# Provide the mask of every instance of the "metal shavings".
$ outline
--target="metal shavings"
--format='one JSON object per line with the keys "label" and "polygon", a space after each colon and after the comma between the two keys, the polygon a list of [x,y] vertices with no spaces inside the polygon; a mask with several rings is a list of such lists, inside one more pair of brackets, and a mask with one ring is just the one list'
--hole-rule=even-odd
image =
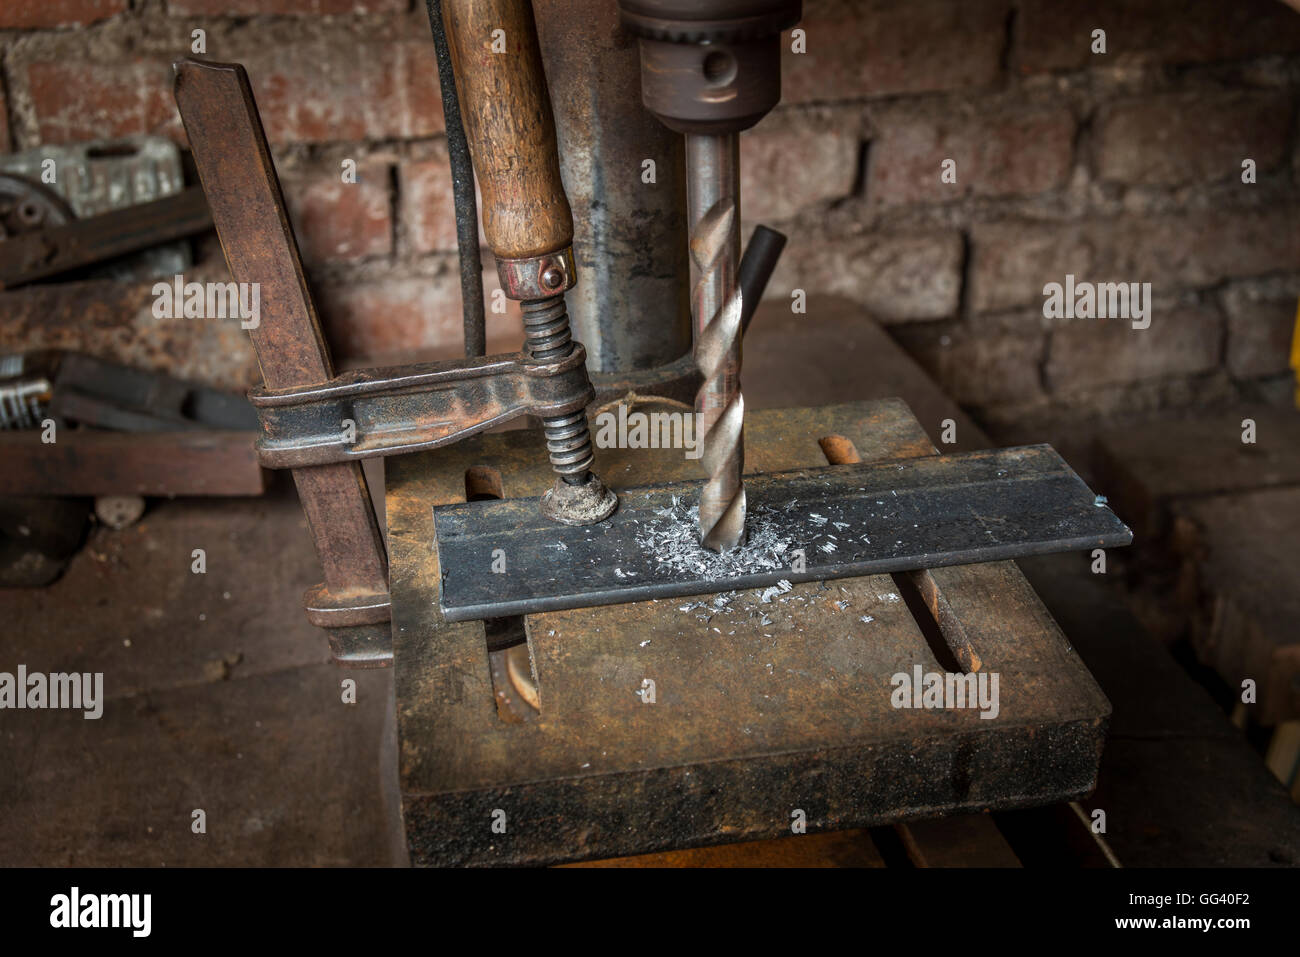
{"label": "metal shavings", "polygon": [[818,548],[825,553],[832,553],[838,550],[836,546],[833,542],[828,541],[823,543]]}
{"label": "metal shavings", "polygon": [[789,510],[789,504],[779,510],[761,504],[751,507],[746,525],[748,537],[742,546],[720,554],[700,547],[697,527],[698,505],[687,505],[674,495],[672,505],[655,511],[660,520],[645,521],[635,536],[636,543],[660,568],[678,576],[704,577],[718,579],[789,567],[790,562],[782,556],[796,545],[786,530],[789,524],[778,520],[782,512]]}
{"label": "metal shavings", "polygon": [[763,590],[759,599],[764,603],[770,603],[777,596],[790,591],[794,587],[789,581],[784,579],[778,581],[778,583]]}
{"label": "metal shavings", "polygon": [[870,623],[874,621],[874,617],[870,615],[864,615],[859,618],[859,621],[863,623]]}

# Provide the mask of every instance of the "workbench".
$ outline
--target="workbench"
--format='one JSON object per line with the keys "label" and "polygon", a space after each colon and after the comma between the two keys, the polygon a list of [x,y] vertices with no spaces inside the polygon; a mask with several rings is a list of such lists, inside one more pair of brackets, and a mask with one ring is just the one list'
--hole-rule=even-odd
{"label": "workbench", "polygon": [[[433,508],[492,486],[501,497],[538,496],[553,481],[534,432],[488,434],[447,449],[386,462],[400,773],[404,821],[414,864],[543,864],[789,835],[797,821],[812,833],[969,811],[1026,807],[1080,798],[1093,788],[1110,710],[1107,700],[1014,564],[1005,562],[800,584],[766,602],[758,591],[524,615],[518,622],[446,622],[439,611],[440,559],[433,547]],[[819,439],[841,435],[866,462],[934,454],[930,439],[900,399],[758,412],[746,417],[747,473],[827,464]],[[892,675],[922,671],[997,672],[1001,680],[996,718],[972,709],[900,709],[891,704]],[[615,489],[696,478],[700,466],[677,450],[597,449],[596,470]],[[492,667],[488,641],[513,627],[525,631],[541,710],[510,708],[510,689]]]}

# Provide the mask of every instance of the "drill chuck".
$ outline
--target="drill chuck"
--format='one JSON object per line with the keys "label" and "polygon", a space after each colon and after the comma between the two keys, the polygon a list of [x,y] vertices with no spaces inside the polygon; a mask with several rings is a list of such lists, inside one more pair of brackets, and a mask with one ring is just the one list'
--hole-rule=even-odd
{"label": "drill chuck", "polygon": [[681,133],[719,135],[739,132],[753,126],[780,100],[780,32],[798,21],[802,12],[800,0],[709,0],[703,3],[686,0],[620,0],[624,26],[640,38],[643,103],[666,126]]}

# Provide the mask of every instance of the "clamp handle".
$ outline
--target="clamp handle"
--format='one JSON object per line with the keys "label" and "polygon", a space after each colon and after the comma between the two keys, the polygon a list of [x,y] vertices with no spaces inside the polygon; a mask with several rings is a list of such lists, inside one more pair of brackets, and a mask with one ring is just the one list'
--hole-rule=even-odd
{"label": "clamp handle", "polygon": [[498,261],[531,259],[565,250],[573,243],[573,216],[561,178],[555,126],[530,0],[443,0],[443,14],[468,141],[483,200],[483,224],[487,241]]}

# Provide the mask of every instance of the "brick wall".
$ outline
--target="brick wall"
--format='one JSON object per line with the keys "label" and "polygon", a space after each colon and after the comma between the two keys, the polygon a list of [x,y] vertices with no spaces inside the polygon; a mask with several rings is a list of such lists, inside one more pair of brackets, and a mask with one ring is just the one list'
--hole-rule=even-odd
{"label": "brick wall", "polygon": [[[792,238],[768,295],[785,300],[793,289],[849,297],[881,321],[962,403],[990,423],[1034,421],[1283,395],[1291,325],[1300,284],[1300,140],[1300,16],[1276,0],[1174,2],[1170,0],[804,0],[807,53],[785,55],[785,102],[742,142],[746,217],[783,228]],[[330,339],[345,358],[458,344],[459,315],[450,188],[434,64],[423,3],[398,0],[9,0],[0,9],[0,150],[146,131],[185,141],[170,95],[170,61],[189,51],[191,30],[205,29],[208,57],[244,62],[252,78]],[[1043,287],[1069,273],[1085,281],[1151,282],[1154,302],[1151,328],[1138,330],[1119,320],[1051,320],[1043,318]],[[489,336],[502,341],[515,336],[515,316],[490,316]],[[23,310],[38,315],[40,290],[0,295],[24,297]],[[344,159],[357,161],[358,184],[339,181]],[[1241,163],[1255,160],[1257,183],[1241,182]],[[200,270],[223,270],[213,243]],[[1106,30],[1106,54],[1091,52],[1097,28]],[[941,182],[943,161],[955,161],[956,183]],[[255,378],[251,361],[223,365]]]}

